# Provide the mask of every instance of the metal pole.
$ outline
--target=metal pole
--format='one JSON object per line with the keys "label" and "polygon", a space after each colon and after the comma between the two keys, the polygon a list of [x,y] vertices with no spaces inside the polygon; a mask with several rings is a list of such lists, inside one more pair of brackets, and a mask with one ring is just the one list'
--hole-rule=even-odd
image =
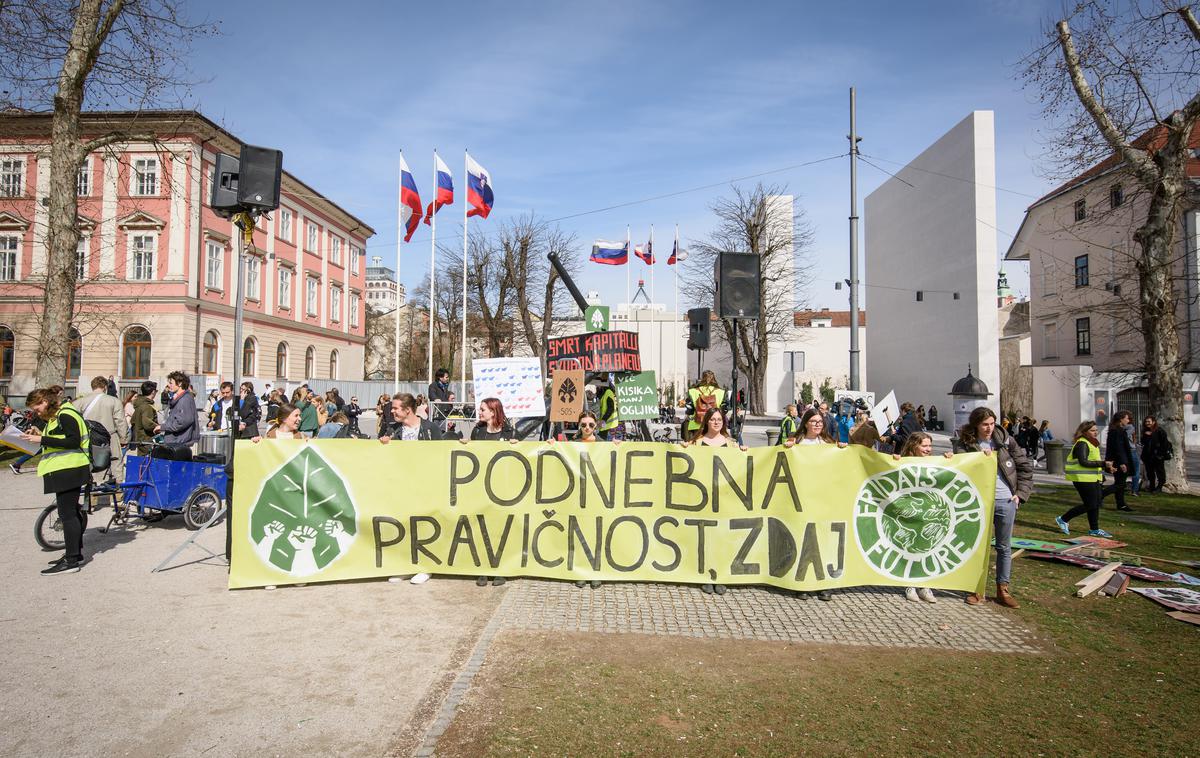
{"label": "metal pole", "polygon": [[402,202],[403,182],[403,159],[402,154],[399,162],[398,185],[398,225],[396,245],[396,267],[395,271],[397,291],[397,304],[393,313],[395,319],[393,369],[394,376],[393,389],[394,394],[399,393],[400,359],[399,353],[400,345],[399,278],[401,255],[401,250],[405,229],[403,221],[403,206]]}
{"label": "metal pole", "polygon": [[858,287],[858,229],[857,196],[857,163],[859,138],[856,133],[856,96],[855,89],[850,87],[850,133],[848,137],[850,144],[850,199],[851,203],[849,221],[850,267],[849,271],[850,287],[850,361],[849,374],[850,390],[861,391],[860,368]]}
{"label": "metal pole", "polygon": [[[250,214],[243,213],[235,217],[235,224],[237,229],[235,247],[237,279],[235,287],[234,361],[233,372],[234,398],[240,393],[243,346],[244,296],[244,271],[245,267],[244,236],[246,228],[253,229],[254,221]],[[236,438],[236,415],[230,418],[229,426],[231,433],[227,456],[227,465],[232,463],[234,442]]]}
{"label": "metal pole", "polygon": [[429,384],[433,384],[433,360],[435,325],[436,314],[435,309],[436,235],[436,219],[438,182],[437,169],[437,153],[435,148],[434,153],[432,211],[430,220],[431,232],[429,318],[428,364],[427,379]]}
{"label": "metal pole", "polygon": [[462,282],[462,331],[460,388],[461,394],[458,400],[465,404],[467,400],[466,382],[467,356],[468,345],[467,340],[467,325],[468,309],[467,304],[468,294],[467,290],[468,218],[468,207],[467,196],[469,180],[467,164],[468,151],[464,150],[463,217],[463,259]]}

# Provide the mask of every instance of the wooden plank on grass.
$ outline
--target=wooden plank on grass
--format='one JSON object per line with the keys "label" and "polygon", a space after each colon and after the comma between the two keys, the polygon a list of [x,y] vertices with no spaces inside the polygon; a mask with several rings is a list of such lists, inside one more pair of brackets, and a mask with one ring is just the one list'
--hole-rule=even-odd
{"label": "wooden plank on grass", "polygon": [[1168,616],[1195,625],[1200,626],[1200,614],[1190,613],[1179,611],[1172,611],[1167,613]]}
{"label": "wooden plank on grass", "polygon": [[1110,597],[1117,597],[1125,594],[1129,583],[1129,576],[1118,572],[1112,575],[1107,583],[1101,588],[1101,593]]}
{"label": "wooden plank on grass", "polygon": [[1091,594],[1105,585],[1120,566],[1121,562],[1112,562],[1099,569],[1084,579],[1077,583],[1079,589],[1076,593],[1076,597],[1085,597]]}

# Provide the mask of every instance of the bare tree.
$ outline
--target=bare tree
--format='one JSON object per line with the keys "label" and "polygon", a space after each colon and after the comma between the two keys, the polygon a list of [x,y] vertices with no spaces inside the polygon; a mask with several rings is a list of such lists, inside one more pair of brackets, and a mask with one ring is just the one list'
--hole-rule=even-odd
{"label": "bare tree", "polygon": [[517,328],[533,355],[542,359],[544,370],[546,346],[552,334],[555,319],[560,308],[571,313],[577,308],[570,296],[562,297],[565,288],[547,256],[552,253],[556,254],[568,272],[573,274],[578,271],[580,260],[576,237],[529,215],[516,220],[502,230],[501,239],[510,276],[514,282]]}
{"label": "bare tree", "polygon": [[503,357],[506,346],[511,350],[513,307],[515,299],[514,280],[506,259],[504,247],[492,236],[478,235],[470,240],[468,254],[468,283],[470,314],[467,327],[472,334],[483,334],[488,357]]}
{"label": "bare tree", "polygon": [[[435,284],[435,296],[433,304],[434,328],[433,356],[434,368],[444,367],[450,370],[452,378],[459,374],[456,361],[461,343],[462,311],[462,263],[461,252],[456,253],[447,249],[440,249]],[[428,279],[426,278],[413,292],[412,303],[421,303],[428,307],[429,299]],[[418,320],[423,332],[419,339],[422,344],[428,344],[428,321]],[[421,370],[425,367],[426,351],[419,354]]]}
{"label": "bare tree", "polygon": [[37,382],[41,387],[61,381],[66,369],[69,331],[76,307],[76,247],[79,241],[77,184],[78,171],[89,153],[110,145],[135,140],[153,140],[155,136],[117,130],[84,139],[80,118],[85,105],[141,107],[183,83],[184,53],[195,36],[212,31],[212,27],[191,25],[183,20],[180,0],[40,0],[36,2],[0,2],[0,79],[9,83],[7,106],[54,110],[51,129],[47,240],[48,256],[37,357]]}
{"label": "bare tree", "polygon": [[1049,142],[1056,170],[1071,177],[1109,157],[1140,189],[1145,214],[1134,220],[1133,240],[1140,250],[1132,262],[1136,273],[1136,314],[1144,344],[1144,364],[1151,412],[1158,418],[1178,454],[1172,459],[1168,488],[1187,490],[1184,456],[1183,375],[1186,359],[1180,351],[1177,246],[1182,209],[1193,202],[1186,166],[1193,153],[1189,146],[1200,114],[1200,27],[1191,8],[1144,0],[1124,7],[1125,13],[1116,15],[1109,3],[1089,0],[1078,3],[1069,17],[1058,21],[1047,35],[1047,42],[1028,56],[1024,64],[1026,87],[1037,91],[1054,133]]}
{"label": "bare tree", "polygon": [[715,337],[727,345],[737,342],[737,369],[748,377],[750,384],[750,413],[764,413],[764,385],[768,358],[772,347],[786,343],[795,336],[794,311],[802,307],[805,288],[810,277],[807,256],[814,235],[802,208],[793,205],[789,213],[785,187],[759,185],[749,191],[734,186],[731,197],[718,200],[710,207],[716,217],[716,225],[708,240],[693,244],[683,272],[684,292],[694,303],[713,303],[715,295],[714,264],[721,252],[747,252],[761,258],[759,291],[761,318],[754,320],[721,319],[721,329],[716,331]]}

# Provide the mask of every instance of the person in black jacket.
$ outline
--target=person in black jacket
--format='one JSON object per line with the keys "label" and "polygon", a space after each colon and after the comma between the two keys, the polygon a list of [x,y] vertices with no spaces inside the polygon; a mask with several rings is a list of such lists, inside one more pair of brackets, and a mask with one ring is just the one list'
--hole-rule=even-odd
{"label": "person in black jacket", "polygon": [[[517,440],[513,427],[509,424],[501,402],[498,398],[490,397],[481,401],[478,410],[478,416],[479,420],[470,433],[470,440],[489,441],[508,441],[515,444]],[[506,578],[502,576],[480,576],[475,578],[478,586],[487,586],[489,578],[494,586],[500,586],[506,583]],[[467,438],[462,438],[460,442],[467,445]]]}
{"label": "person in black jacket", "polygon": [[1145,468],[1146,486],[1146,492],[1161,492],[1166,479],[1165,470],[1165,461],[1170,459],[1172,450],[1171,445],[1164,430],[1158,425],[1155,416],[1149,415],[1144,418],[1140,439],[1141,449],[1141,459]]}
{"label": "person in black jacket", "polygon": [[1099,517],[1102,501],[1102,483],[1104,471],[1112,468],[1111,464],[1101,460],[1099,450],[1098,427],[1094,421],[1088,420],[1080,424],[1073,437],[1073,446],[1066,465],[1065,476],[1072,483],[1080,497],[1081,503],[1067,511],[1054,521],[1065,536],[1070,534],[1069,522],[1077,516],[1086,514],[1091,536],[1109,538],[1113,535],[1099,528]]}
{"label": "person in black jacket", "polygon": [[237,411],[239,423],[237,439],[252,439],[259,436],[258,425],[261,419],[261,407],[254,390],[253,382],[246,381],[241,384],[241,396],[239,400]]}
{"label": "person in black jacket", "polygon": [[443,439],[443,435],[436,425],[425,419],[420,418],[416,412],[417,405],[415,397],[409,393],[399,393],[393,396],[390,406],[393,419],[384,430],[384,434],[379,437],[380,443],[387,444],[393,439],[407,441],[435,441]]}
{"label": "person in black jacket", "polygon": [[1102,498],[1115,494],[1116,508],[1121,511],[1133,511],[1125,502],[1125,484],[1128,473],[1132,470],[1132,452],[1127,434],[1124,427],[1132,421],[1132,414],[1128,411],[1118,411],[1113,417],[1108,427],[1105,439],[1105,460],[1110,463],[1114,482],[1102,490]]}

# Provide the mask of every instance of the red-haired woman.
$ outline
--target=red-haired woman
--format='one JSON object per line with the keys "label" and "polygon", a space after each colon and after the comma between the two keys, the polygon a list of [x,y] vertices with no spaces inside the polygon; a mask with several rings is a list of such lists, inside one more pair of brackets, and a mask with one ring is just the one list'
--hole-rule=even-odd
{"label": "red-haired woman", "polygon": [[[470,440],[495,441],[507,440],[513,444],[517,442],[513,428],[508,422],[502,403],[497,397],[487,397],[480,402],[478,410],[478,422],[470,434]],[[490,577],[493,586],[502,586],[507,580],[502,576],[480,576],[475,579],[478,586],[486,586]],[[467,444],[467,438],[460,439],[463,444]]]}

